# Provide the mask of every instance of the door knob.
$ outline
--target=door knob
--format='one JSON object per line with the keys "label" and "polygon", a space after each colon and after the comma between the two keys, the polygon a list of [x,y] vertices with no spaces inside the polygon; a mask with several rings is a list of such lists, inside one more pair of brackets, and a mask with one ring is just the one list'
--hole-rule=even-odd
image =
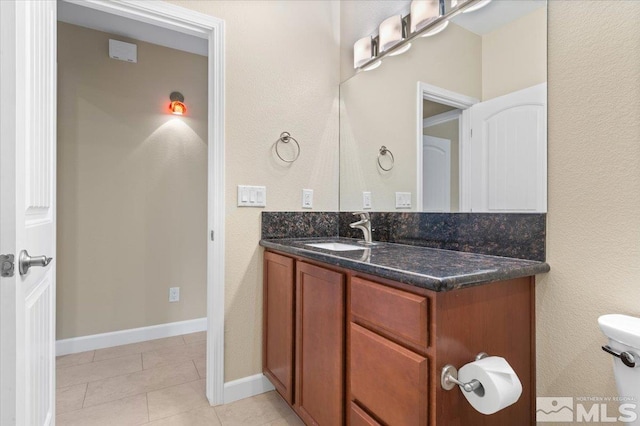
{"label": "door knob", "polygon": [[52,258],[44,256],[30,256],[26,250],[22,250],[19,257],[19,271],[21,275],[25,275],[32,266],[36,266],[45,267],[51,262]]}

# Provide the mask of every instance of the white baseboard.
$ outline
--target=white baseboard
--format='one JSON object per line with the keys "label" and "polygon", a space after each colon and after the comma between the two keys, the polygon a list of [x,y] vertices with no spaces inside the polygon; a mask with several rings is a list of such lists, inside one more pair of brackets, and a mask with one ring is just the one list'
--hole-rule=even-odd
{"label": "white baseboard", "polygon": [[225,383],[224,386],[224,404],[230,403],[235,401],[253,396],[273,390],[275,388],[268,379],[262,374],[258,374],[246,377]]}
{"label": "white baseboard", "polygon": [[56,356],[64,355],[110,347],[150,340],[203,331],[207,331],[207,317],[195,319],[125,330],[66,339],[56,341]]}

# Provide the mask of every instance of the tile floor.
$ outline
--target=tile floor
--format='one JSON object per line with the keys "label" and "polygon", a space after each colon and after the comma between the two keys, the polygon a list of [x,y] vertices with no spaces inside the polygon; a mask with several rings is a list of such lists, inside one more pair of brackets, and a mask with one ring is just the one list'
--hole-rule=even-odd
{"label": "tile floor", "polygon": [[260,425],[282,426],[303,424],[286,403],[274,391],[214,408],[209,406],[205,396],[205,344],[206,334],[202,332],[57,357],[56,425],[61,426],[73,425],[90,426],[98,425],[115,426],[140,425],[171,426],[232,425]]}

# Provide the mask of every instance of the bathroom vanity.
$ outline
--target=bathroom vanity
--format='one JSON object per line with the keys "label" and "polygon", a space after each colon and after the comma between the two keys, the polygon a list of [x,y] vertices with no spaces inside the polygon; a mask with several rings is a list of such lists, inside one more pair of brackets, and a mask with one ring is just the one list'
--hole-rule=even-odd
{"label": "bathroom vanity", "polygon": [[[534,274],[548,272],[550,266],[542,262],[385,243],[356,250],[338,251],[308,246],[320,242],[355,244],[353,239],[335,238],[330,240],[290,239],[261,240],[264,248],[264,303],[263,370],[280,394],[308,425],[522,425],[535,423],[535,365]],[[457,386],[446,391],[440,385],[442,368],[449,363],[458,368],[472,361],[481,352],[504,357],[516,372],[523,386],[522,395],[516,403],[488,417],[473,409]]]}

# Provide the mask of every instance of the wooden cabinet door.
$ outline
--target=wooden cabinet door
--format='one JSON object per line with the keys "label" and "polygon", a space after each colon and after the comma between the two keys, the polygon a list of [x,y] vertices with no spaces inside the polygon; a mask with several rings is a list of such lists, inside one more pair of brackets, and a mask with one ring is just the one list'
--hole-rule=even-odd
{"label": "wooden cabinet door", "polygon": [[264,266],[263,313],[264,317],[263,332],[263,371],[273,384],[278,392],[289,404],[293,404],[294,379],[294,332],[295,328],[294,315],[294,299],[295,285],[294,281],[295,271],[293,259],[270,252],[265,252],[264,259]]}
{"label": "wooden cabinet door", "polygon": [[343,274],[302,262],[297,262],[296,300],[296,386],[295,409],[307,425],[339,426],[344,424],[344,368],[345,346],[345,280]]}
{"label": "wooden cabinet door", "polygon": [[351,399],[365,407],[386,425],[419,426],[427,426],[428,402],[428,362],[426,358],[388,340],[352,322],[350,328],[350,385]]}

